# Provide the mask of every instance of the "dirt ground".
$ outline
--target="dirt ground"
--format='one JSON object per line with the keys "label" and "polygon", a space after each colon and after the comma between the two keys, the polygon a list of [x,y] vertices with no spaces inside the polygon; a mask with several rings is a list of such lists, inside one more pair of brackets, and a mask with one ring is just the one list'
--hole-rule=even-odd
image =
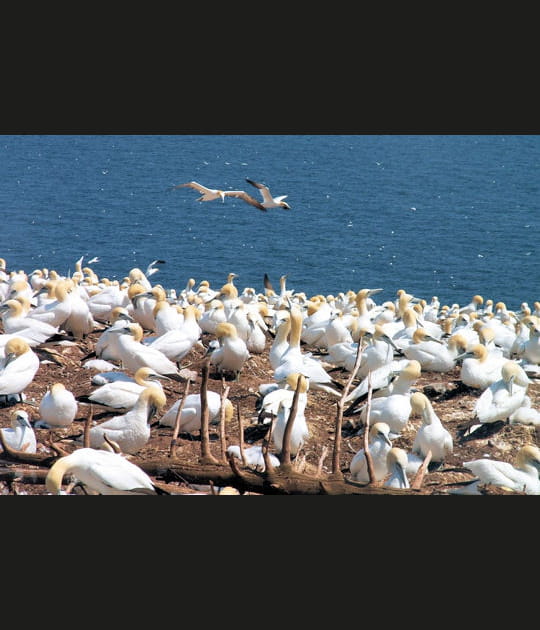
{"label": "dirt ground", "polygon": [[[461,466],[465,461],[486,456],[499,460],[512,462],[519,448],[526,443],[539,444],[539,430],[528,426],[501,424],[490,435],[480,432],[477,439],[462,442],[458,437],[458,427],[472,418],[472,409],[480,392],[463,387],[459,379],[459,369],[455,368],[451,373],[423,372],[415,387],[429,397],[435,410],[454,439],[454,451],[439,470],[425,472],[420,494],[446,494],[455,484],[472,478],[472,474]],[[34,380],[25,391],[25,402],[0,407],[0,426],[9,427],[9,412],[14,407],[25,408],[33,422],[39,418],[38,405],[48,386],[59,380],[77,396],[90,394],[95,387],[90,381],[96,371],[82,367],[83,359],[93,348],[100,332],[94,332],[83,341],[73,345],[55,345],[53,355],[40,352],[41,364]],[[257,393],[260,383],[272,383],[272,373],[268,359],[269,336],[266,351],[260,355],[253,355],[246,365],[238,381],[224,381],[214,372],[210,371],[207,388],[222,394],[224,384],[229,387],[228,398],[233,402],[235,413],[225,432],[226,446],[239,443],[239,414],[244,430],[245,445],[261,444],[263,436],[257,423]],[[295,465],[297,470],[309,476],[325,476],[331,473],[337,412],[336,399],[323,392],[309,390],[306,414],[311,434]],[[153,422],[149,443],[130,459],[138,463],[151,462],[159,459],[184,464],[199,465],[201,458],[201,442],[199,434],[178,436],[176,458],[169,458],[173,429]],[[47,494],[43,481],[47,466],[19,462],[2,454],[0,458],[0,494]],[[94,422],[100,422],[119,412],[101,406],[79,403],[79,413],[71,427],[51,433],[45,429],[36,429],[39,454],[55,456],[49,445],[51,440],[69,453],[75,447],[67,442],[58,442],[62,437],[83,432],[90,411]],[[343,419],[340,457],[340,469],[345,479],[350,478],[348,467],[353,455],[363,447],[364,434],[353,429],[347,417]],[[194,493],[217,494],[218,490],[211,484],[194,484],[173,475],[151,474],[152,479],[173,494]],[[181,364],[198,373],[196,380],[189,385],[189,393],[200,392],[202,349],[194,349]],[[410,451],[416,430],[422,422],[418,417],[411,419],[407,428],[392,444]],[[168,402],[163,413],[185,392],[186,383],[170,381],[164,387]],[[218,426],[210,426],[210,450],[217,459],[221,458],[222,446]],[[540,407],[540,384],[536,380],[528,389],[534,407]],[[509,491],[484,485],[483,494],[503,494]],[[334,371],[333,376],[345,384],[350,373]],[[206,346],[213,337],[205,334],[202,341]],[[77,486],[72,493],[85,494]],[[33,478],[32,471],[41,471]]]}

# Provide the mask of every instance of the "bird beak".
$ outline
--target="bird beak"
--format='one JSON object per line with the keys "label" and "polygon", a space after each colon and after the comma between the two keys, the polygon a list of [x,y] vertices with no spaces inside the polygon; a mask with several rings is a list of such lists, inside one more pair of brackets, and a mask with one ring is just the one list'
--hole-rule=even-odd
{"label": "bird beak", "polygon": [[506,382],[505,386],[511,396],[513,393],[513,385],[514,377],[512,377]]}
{"label": "bird beak", "polygon": [[16,358],[16,354],[14,353],[9,353],[5,355],[4,367],[6,366]]}
{"label": "bird beak", "polygon": [[406,476],[406,472],[405,471],[401,465],[397,466],[397,471],[398,475],[401,485],[406,486],[408,485],[408,480]]}

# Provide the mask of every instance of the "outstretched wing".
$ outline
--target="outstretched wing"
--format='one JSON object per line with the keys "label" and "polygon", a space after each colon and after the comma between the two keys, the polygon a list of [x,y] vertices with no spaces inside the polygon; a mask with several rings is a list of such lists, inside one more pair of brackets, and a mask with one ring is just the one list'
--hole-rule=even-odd
{"label": "outstretched wing", "polygon": [[204,186],[194,181],[193,181],[181,184],[171,187],[174,189],[182,187],[190,187],[198,191],[202,194],[215,192],[215,191]]}
{"label": "outstretched wing", "polygon": [[274,202],[270,192],[269,188],[265,185],[254,181],[246,177],[246,181],[258,189],[261,193],[264,202],[270,203]]}
{"label": "outstretched wing", "polygon": [[247,203],[263,211],[268,211],[261,203],[251,196],[244,191],[226,191],[223,193],[227,196],[235,197],[243,200]]}

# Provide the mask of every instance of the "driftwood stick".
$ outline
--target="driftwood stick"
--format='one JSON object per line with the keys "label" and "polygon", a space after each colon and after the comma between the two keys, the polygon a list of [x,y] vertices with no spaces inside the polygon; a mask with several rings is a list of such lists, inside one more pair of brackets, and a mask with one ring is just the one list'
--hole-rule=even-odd
{"label": "driftwood stick", "polygon": [[365,454],[369,479],[368,485],[372,484],[376,481],[372,456],[369,449],[369,435],[370,417],[372,393],[371,370],[369,370],[367,375],[368,381],[368,387],[366,409],[366,415],[364,435],[364,452]]}
{"label": "driftwood stick", "polygon": [[417,490],[421,488],[425,474],[432,457],[432,451],[428,450],[423,462],[416,474],[412,484],[411,483],[411,488]]}
{"label": "driftwood stick", "polygon": [[298,404],[298,399],[302,382],[305,378],[302,374],[298,379],[296,388],[293,397],[290,411],[285,428],[283,436],[283,442],[280,457],[281,466],[290,467],[291,465],[291,458],[290,439],[294,422],[296,416]]}
{"label": "driftwood stick", "polygon": [[227,447],[226,442],[225,412],[225,406],[231,386],[227,385],[222,393],[221,397],[220,420],[220,433],[221,455],[221,459],[225,462],[227,461],[226,454]]}
{"label": "driftwood stick", "polygon": [[83,448],[90,448],[90,430],[93,417],[93,406],[94,405],[90,404],[89,413],[85,421],[84,427],[83,440]]}
{"label": "driftwood stick", "polygon": [[316,477],[320,477],[322,473],[323,463],[328,453],[328,448],[327,446],[323,446],[323,447],[320,458],[319,457],[316,475]]}
{"label": "driftwood stick", "polygon": [[246,464],[246,460],[244,450],[244,434],[243,423],[242,418],[240,412],[240,407],[241,406],[237,405],[237,416],[239,431],[239,447],[242,464],[245,466]]}
{"label": "driftwood stick", "polygon": [[265,472],[268,474],[272,474],[275,469],[273,465],[268,451],[271,442],[271,438],[275,417],[272,413],[269,430],[265,437],[263,438],[261,450],[265,466]]}
{"label": "driftwood stick", "polygon": [[202,378],[200,391],[201,405],[201,463],[208,463],[217,464],[218,460],[213,456],[210,449],[209,430],[209,411],[207,399],[207,389],[209,370],[210,357],[207,357],[202,366]]}
{"label": "driftwood stick", "polygon": [[363,335],[360,335],[358,342],[355,363],[340,398],[337,403],[337,409],[335,429],[333,454],[332,463],[332,474],[338,478],[342,478],[340,463],[343,415],[345,400],[348,395],[350,388],[359,368],[361,361],[362,353]]}
{"label": "driftwood stick", "polygon": [[190,380],[188,379],[186,382],[182,399],[179,404],[175,419],[175,422],[173,434],[170,445],[169,453],[169,457],[176,457],[177,449],[177,441],[180,425],[181,414],[184,407],[185,401],[189,391]]}
{"label": "driftwood stick", "polygon": [[51,443],[49,446],[53,449],[55,455],[36,453],[29,453],[25,451],[19,451],[11,448],[6,442],[4,438],[3,432],[0,431],[0,442],[3,449],[2,458],[16,462],[31,464],[42,466],[51,466],[58,457],[61,456],[67,455],[67,453],[58,447],[54,447]]}

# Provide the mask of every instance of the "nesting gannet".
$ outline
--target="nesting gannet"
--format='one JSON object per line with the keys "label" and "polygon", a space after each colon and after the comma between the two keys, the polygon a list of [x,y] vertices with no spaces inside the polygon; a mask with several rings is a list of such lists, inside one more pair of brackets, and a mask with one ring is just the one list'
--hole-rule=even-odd
{"label": "nesting gannet", "polygon": [[142,343],[163,353],[167,358],[178,364],[190,351],[197,343],[201,337],[202,331],[198,323],[200,312],[194,305],[188,305],[184,310],[184,321],[180,327],[167,331],[160,335],[143,339]]}
{"label": "nesting gannet", "polygon": [[211,334],[215,334],[215,330],[218,324],[227,321],[224,304],[220,299],[212,299],[209,303],[207,308],[201,316],[198,322],[202,331]]}
{"label": "nesting gannet", "polygon": [[423,392],[413,392],[410,399],[412,411],[412,415],[419,415],[422,420],[422,424],[417,430],[413,442],[411,451],[422,458],[426,457],[430,450],[432,454],[431,461],[435,463],[444,462],[447,456],[453,453],[453,441],[451,433],[444,427],[442,422],[435,411],[431,402]]}
{"label": "nesting gannet", "polygon": [[524,402],[530,380],[521,366],[513,360],[507,360],[502,369],[502,378],[488,386],[476,401],[473,411],[473,419],[463,427],[463,436],[469,436],[483,424],[487,424],[507,420],[511,414],[521,407]]}
{"label": "nesting gannet", "polygon": [[516,455],[515,465],[506,462],[489,459],[480,459],[464,462],[463,466],[471,471],[476,477],[472,484],[474,489],[467,489],[467,493],[479,494],[478,485],[490,484],[514,491],[520,491],[530,495],[540,495],[540,482],[539,478],[540,460],[540,450],[537,446],[530,444],[521,448]]}
{"label": "nesting gannet", "polygon": [[382,484],[386,487],[401,489],[406,489],[410,488],[409,480],[407,475],[408,455],[404,449],[396,447],[392,447],[387,453],[387,467],[389,474],[389,478]]}
{"label": "nesting gannet", "polygon": [[143,366],[136,371],[133,378],[127,377],[127,379],[122,378],[105,383],[96,389],[87,397],[88,401],[114,408],[131,409],[136,403],[141,392],[148,386],[155,386],[162,389],[160,379],[166,378],[149,367]]}
{"label": "nesting gannet", "polygon": [[460,380],[469,387],[483,390],[502,378],[502,367],[508,360],[498,353],[492,354],[484,344],[476,344],[469,350],[458,355],[457,359],[462,361],[460,369]]}
{"label": "nesting gannet", "polygon": [[234,378],[238,380],[245,363],[250,357],[245,341],[239,337],[234,325],[228,322],[218,324],[215,333],[220,345],[212,351],[210,355],[210,363],[215,366],[220,373],[224,373],[229,372],[234,374]]}
{"label": "nesting gannet", "polygon": [[[201,429],[201,399],[200,392],[186,395],[180,418],[179,431],[183,433],[192,433]],[[219,424],[221,417],[222,399],[220,394],[211,390],[207,390],[206,396],[208,411],[209,424],[213,425]],[[175,427],[177,413],[183,399],[179,399],[167,410],[159,420],[159,424],[163,426]],[[229,399],[225,399],[224,419],[226,424],[230,421],[233,415],[233,405]]]}
{"label": "nesting gannet", "polygon": [[172,330],[177,330],[182,327],[184,320],[184,308],[172,303],[166,298],[160,300],[155,304],[153,312],[154,320],[154,331],[156,336],[158,337]]}
{"label": "nesting gannet", "polygon": [[29,345],[27,341],[19,337],[14,337],[9,339],[4,348],[5,357],[0,362],[0,397],[8,399],[13,395],[19,399],[19,402],[23,402],[23,390],[32,382],[40,364],[39,358]]}
{"label": "nesting gannet", "polygon": [[398,377],[402,369],[408,365],[408,359],[398,359],[373,370],[364,377],[360,382],[349,394],[346,398],[345,402],[352,402],[347,411],[346,415],[349,415],[366,400],[370,385],[372,390],[372,395],[374,398],[388,395],[392,386],[392,382]]}
{"label": "nesting gannet", "polygon": [[[252,446],[243,448],[244,457],[247,466],[253,468],[258,471],[265,472],[266,467],[262,450],[262,446],[258,445],[254,445]],[[240,445],[229,445],[226,451],[236,458],[241,460]],[[274,467],[278,467],[280,465],[280,461],[278,457],[272,453],[268,453],[271,463]]]}
{"label": "nesting gannet", "polygon": [[47,491],[53,495],[62,494],[62,485],[64,476],[71,475],[85,487],[102,495],[155,494],[163,494],[156,487],[149,476],[138,466],[131,462],[120,454],[105,450],[90,448],[79,448],[72,453],[57,460],[48,471],[45,482]]}
{"label": "nesting gannet", "polygon": [[[383,422],[389,425],[390,429],[394,435],[399,435],[409,422],[410,415],[412,410],[410,400],[413,385],[420,376],[421,372],[421,366],[416,360],[410,360],[401,370],[398,376],[389,386],[389,394],[372,398],[370,408],[370,423]],[[363,404],[359,409],[355,409],[355,400],[346,412],[347,416],[358,412],[361,424],[365,424],[367,416],[367,403]]]}
{"label": "nesting gannet", "polygon": [[510,424],[520,424],[536,426],[540,426],[540,411],[537,409],[532,407],[532,402],[529,396],[526,394],[523,404],[515,411],[508,418]]}
{"label": "nesting gannet", "polygon": [[[383,481],[388,474],[387,455],[392,446],[390,438],[390,427],[385,422],[376,422],[370,426],[368,444],[369,448],[369,452],[373,461],[375,481]],[[369,482],[369,476],[365,451],[362,447],[353,457],[350,463],[349,468],[352,479],[359,482],[365,483]]]}
{"label": "nesting gannet", "polygon": [[97,358],[107,361],[115,361],[120,362],[121,358],[117,348],[118,336],[114,331],[121,328],[125,327],[127,323],[134,322],[126,307],[114,307],[111,312],[110,325],[105,330],[101,332],[94,347],[94,352]]}
{"label": "nesting gannet", "polygon": [[130,299],[132,307],[130,313],[134,320],[141,325],[144,330],[155,332],[155,320],[154,309],[158,300],[166,300],[166,292],[159,284],[146,291],[140,282],[133,282],[128,289],[128,295]]}
{"label": "nesting gannet", "polygon": [[129,323],[125,326],[114,330],[113,332],[118,335],[117,347],[122,365],[125,369],[135,373],[138,368],[145,366],[150,367],[160,374],[167,376],[176,380],[181,380],[176,364],[167,357],[164,353],[157,349],[142,343],[143,335],[142,327],[137,323]]}
{"label": "nesting gannet", "polygon": [[8,447],[18,451],[23,451],[29,453],[36,453],[37,445],[36,437],[32,426],[29,420],[28,413],[22,409],[13,409],[10,413],[10,427],[1,429],[3,438]]}
{"label": "nesting gannet", "polygon": [[121,288],[118,281],[104,287],[98,292],[89,298],[87,303],[91,313],[95,320],[104,323],[111,322],[114,309],[118,307],[125,308],[130,304],[127,288]]}
{"label": "nesting gannet", "polygon": [[[297,388],[299,389],[297,400],[297,409],[294,417],[292,429],[290,436],[290,452],[292,456],[296,456],[310,434],[305,415],[305,411],[308,399],[307,394],[310,385],[309,379],[300,373],[290,373],[286,379],[287,383],[294,395]],[[289,418],[292,406],[293,396],[289,397],[284,397],[279,400],[277,411],[277,416],[272,433],[272,441],[278,453],[282,452],[284,434]]]}
{"label": "nesting gannet", "polygon": [[[114,417],[90,428],[89,433],[91,447],[98,449],[104,443],[104,434],[111,440],[117,443],[123,453],[133,454],[145,446],[151,434],[150,424],[154,417],[166,404],[165,392],[154,386],[144,388],[132,409],[125,413]],[[78,436],[76,440],[82,443],[84,437]]]}
{"label": "nesting gannet", "polygon": [[48,387],[40,402],[39,409],[40,419],[36,422],[34,426],[42,428],[61,428],[70,426],[77,414],[78,410],[78,403],[73,393],[66,388],[64,384],[60,382],[56,382]]}
{"label": "nesting gannet", "polygon": [[29,317],[25,313],[21,301],[14,299],[9,299],[2,303],[0,310],[4,333],[19,335],[26,339],[32,347],[44,342],[51,337],[58,333],[58,327]]}
{"label": "nesting gannet", "polygon": [[241,197],[244,201],[261,209],[266,210],[270,208],[275,208],[280,207],[289,210],[291,209],[290,205],[286,202],[284,200],[288,195],[273,197],[268,186],[250,179],[246,177],[246,181],[259,190],[262,196],[263,201],[259,202],[249,195],[245,194]]}
{"label": "nesting gannet", "polygon": [[403,348],[403,354],[409,359],[414,359],[418,360],[424,371],[445,372],[452,370],[456,364],[457,353],[452,353],[445,342],[430,335],[425,329],[421,327],[414,331],[410,344]]}

